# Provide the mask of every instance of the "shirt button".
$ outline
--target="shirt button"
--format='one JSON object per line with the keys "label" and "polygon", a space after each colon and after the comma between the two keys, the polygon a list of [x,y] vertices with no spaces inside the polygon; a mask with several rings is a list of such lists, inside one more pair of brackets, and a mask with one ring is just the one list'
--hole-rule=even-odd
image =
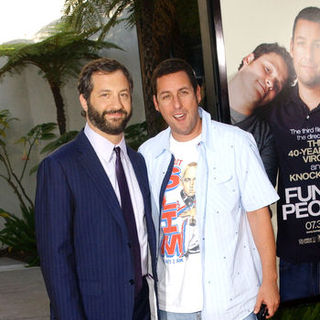
{"label": "shirt button", "polygon": [[310,117],[310,115],[307,115],[306,119],[308,120]]}
{"label": "shirt button", "polygon": [[134,285],[135,283],[136,282],[132,279],[129,280],[130,285]]}

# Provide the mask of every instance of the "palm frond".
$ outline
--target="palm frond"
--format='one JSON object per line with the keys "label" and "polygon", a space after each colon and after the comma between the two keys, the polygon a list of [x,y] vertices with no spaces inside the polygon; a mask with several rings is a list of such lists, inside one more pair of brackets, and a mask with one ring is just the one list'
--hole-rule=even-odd
{"label": "palm frond", "polygon": [[[64,20],[69,27],[77,32],[82,32],[87,31],[95,27],[99,28],[101,32],[99,39],[103,39],[104,37],[111,27],[123,21],[130,22],[126,24],[131,27],[135,24],[131,22],[136,20],[134,18],[135,11],[132,9],[139,0],[93,0],[89,1],[83,0],[66,0],[65,4],[63,22]],[[120,15],[126,10],[126,18],[119,19]]]}
{"label": "palm frond", "polygon": [[95,41],[88,38],[91,34],[97,31],[97,29],[92,29],[87,32],[79,34],[75,32],[67,31],[62,31],[55,34],[38,43],[26,44],[0,45],[0,56],[6,56],[8,60],[0,70],[0,77],[9,72],[21,72],[27,64],[32,64],[38,67],[42,76],[50,82],[50,81],[59,85],[64,85],[66,80],[70,77],[78,76],[81,66],[78,61],[85,60],[95,59],[99,57],[98,51],[105,48],[113,48],[122,50],[120,47],[113,43],[106,41]]}

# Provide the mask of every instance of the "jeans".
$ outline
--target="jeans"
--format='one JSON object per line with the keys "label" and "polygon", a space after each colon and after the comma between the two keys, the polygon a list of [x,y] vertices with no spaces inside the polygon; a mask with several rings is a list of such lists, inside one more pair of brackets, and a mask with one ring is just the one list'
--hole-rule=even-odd
{"label": "jeans", "polygon": [[[168,312],[160,310],[160,320],[201,320],[201,312],[189,313],[176,313]],[[244,319],[242,320],[256,320],[257,318],[255,314],[253,313],[252,313]]]}
{"label": "jeans", "polygon": [[201,312],[189,313],[176,313],[164,311],[160,310],[160,320],[201,320]]}
{"label": "jeans", "polygon": [[281,302],[298,299],[304,298],[308,298],[320,295],[320,262],[302,263],[293,263],[280,259],[280,263],[279,267],[280,271],[280,296]]}
{"label": "jeans", "polygon": [[249,314],[245,319],[242,320],[257,320],[257,316],[253,313]]}

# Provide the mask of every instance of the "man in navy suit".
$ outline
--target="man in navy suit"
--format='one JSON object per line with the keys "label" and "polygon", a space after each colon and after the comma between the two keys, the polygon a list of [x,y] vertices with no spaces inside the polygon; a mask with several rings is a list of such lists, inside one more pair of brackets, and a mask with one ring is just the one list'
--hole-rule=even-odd
{"label": "man in navy suit", "polygon": [[[80,100],[87,123],[75,140],[64,146],[46,158],[41,164],[38,171],[36,202],[36,233],[42,271],[50,300],[51,319],[68,320],[94,319],[137,320],[150,319],[149,289],[146,277],[156,271],[147,269],[149,265],[155,266],[155,233],[150,211],[150,195],[144,158],[125,144],[123,131],[132,113],[131,103],[133,86],[132,79],[127,69],[117,61],[105,58],[89,62],[83,69],[79,79]],[[126,213],[129,200],[131,216]],[[122,177],[118,176],[119,165],[122,171]],[[123,196],[123,189],[127,190],[127,196]],[[123,188],[123,177],[126,182]]]}

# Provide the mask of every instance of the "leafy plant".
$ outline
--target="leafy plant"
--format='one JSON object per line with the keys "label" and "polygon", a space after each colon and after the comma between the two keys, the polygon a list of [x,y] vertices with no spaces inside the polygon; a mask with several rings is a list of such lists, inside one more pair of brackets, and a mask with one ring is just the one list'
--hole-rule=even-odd
{"label": "leafy plant", "polygon": [[138,149],[140,145],[148,139],[147,128],[147,124],[144,120],[144,122],[139,123],[128,126],[125,130],[125,137],[126,141],[134,150]]}
{"label": "leafy plant", "polygon": [[23,255],[24,259],[28,264],[28,266],[32,266],[39,265],[39,257],[37,251],[35,236],[34,213],[34,209],[21,206],[22,218],[18,218],[16,215],[11,214],[0,208],[0,216],[5,220],[4,227],[0,232],[0,240],[3,244],[8,246],[8,251],[15,253],[19,255]]}
{"label": "leafy plant", "polygon": [[64,144],[74,139],[79,132],[75,130],[73,131],[69,131],[59,137],[55,140],[49,143],[42,149],[40,153],[42,154],[44,153],[48,153],[52,152]]}
{"label": "leafy plant", "polygon": [[[7,246],[9,252],[13,252],[20,255],[23,255],[30,266],[38,264],[39,262],[36,246],[34,223],[34,204],[27,192],[23,184],[23,179],[25,175],[27,167],[29,163],[30,157],[35,145],[37,145],[42,141],[47,141],[57,137],[53,132],[57,126],[55,123],[45,123],[37,125],[30,130],[27,134],[21,137],[16,143],[23,145],[24,152],[22,158],[23,164],[19,174],[14,168],[7,149],[7,145],[6,141],[7,131],[13,121],[19,120],[13,117],[8,110],[0,110],[0,178],[6,181],[17,197],[19,201],[22,214],[21,218],[3,209],[0,209],[0,216],[5,220],[4,227],[0,232],[0,242]],[[31,168],[30,175],[34,172],[36,168]]]}
{"label": "leafy plant", "polygon": [[[56,136],[53,132],[56,128],[56,123],[45,123],[37,125],[30,130],[26,135],[21,137],[16,143],[23,144],[24,152],[22,158],[24,162],[19,174],[13,166],[7,150],[7,145],[5,140],[6,136],[6,131],[10,126],[11,122],[17,120],[17,118],[13,118],[8,110],[0,110],[0,178],[4,179],[9,185],[18,198],[21,206],[25,208],[34,208],[33,202],[27,192],[22,182],[25,175],[26,169],[30,159],[30,155],[35,145],[36,145],[41,141],[46,141],[55,138]],[[32,168],[30,173],[35,172]]]}
{"label": "leafy plant", "polygon": [[318,320],[320,317],[320,304],[319,302],[317,303],[306,303],[300,304],[296,306],[292,306],[280,307],[278,311],[276,312],[275,316],[270,319],[275,320]]}

